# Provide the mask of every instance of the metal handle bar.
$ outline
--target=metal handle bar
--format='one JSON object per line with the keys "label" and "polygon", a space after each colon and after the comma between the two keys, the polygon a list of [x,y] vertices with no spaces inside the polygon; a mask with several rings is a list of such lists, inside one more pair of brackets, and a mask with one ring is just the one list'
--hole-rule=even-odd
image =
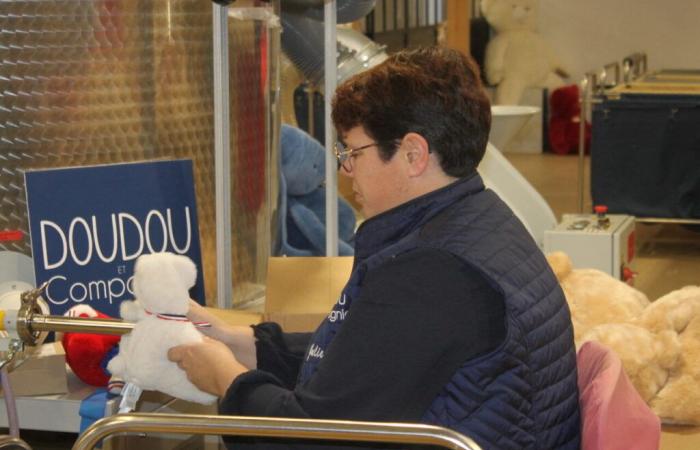
{"label": "metal handle bar", "polygon": [[117,415],[101,419],[88,428],[78,439],[73,446],[73,450],[91,450],[103,439],[111,434],[128,432],[141,433],[147,432],[207,435],[226,435],[323,440],[435,445],[445,448],[457,450],[482,450],[473,440],[453,430],[430,425],[398,423],[297,419],[209,415],[129,413]]}
{"label": "metal handle bar", "polygon": [[629,86],[630,82],[644,75],[647,71],[647,56],[645,52],[636,52],[629,55],[623,59],[623,77],[626,85]]}
{"label": "metal handle bar", "polygon": [[[620,66],[618,62],[613,62],[605,65],[599,73],[598,82],[600,88],[605,89],[617,86],[619,84],[620,76]],[[614,73],[614,77],[611,80],[610,75],[611,71]]]}

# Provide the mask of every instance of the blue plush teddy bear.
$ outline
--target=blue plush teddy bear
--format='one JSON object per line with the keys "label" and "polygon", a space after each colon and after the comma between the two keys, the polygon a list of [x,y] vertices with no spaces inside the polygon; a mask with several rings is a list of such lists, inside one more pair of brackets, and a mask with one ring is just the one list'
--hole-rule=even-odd
{"label": "blue plush teddy bear", "polygon": [[[280,244],[276,253],[280,255],[297,256],[324,256],[326,252],[325,197],[325,148],[316,140],[300,129],[282,124],[281,133],[281,153],[280,212]],[[345,200],[339,197],[338,202],[339,255],[344,256],[354,255],[354,251],[351,243],[356,225],[354,211]]]}

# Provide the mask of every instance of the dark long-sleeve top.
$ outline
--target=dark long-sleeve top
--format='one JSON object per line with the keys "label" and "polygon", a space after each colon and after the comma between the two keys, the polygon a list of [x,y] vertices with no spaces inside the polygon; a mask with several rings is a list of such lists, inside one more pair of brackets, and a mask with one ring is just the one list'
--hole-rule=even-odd
{"label": "dark long-sleeve top", "polygon": [[331,343],[312,378],[302,386],[296,385],[296,378],[311,334],[285,334],[275,323],[265,323],[254,327],[258,367],[237,377],[221,400],[219,409],[222,414],[310,418],[418,422],[435,397],[459,367],[469,360],[496,348],[505,339],[505,314],[503,297],[476,269],[465,264],[447,252],[435,249],[417,249],[392,259],[367,274],[358,299],[353,303],[339,332]]}

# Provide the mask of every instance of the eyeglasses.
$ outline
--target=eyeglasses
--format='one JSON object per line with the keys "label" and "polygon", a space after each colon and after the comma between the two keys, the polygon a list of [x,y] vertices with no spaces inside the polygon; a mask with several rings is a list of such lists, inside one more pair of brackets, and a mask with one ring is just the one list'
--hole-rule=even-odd
{"label": "eyeglasses", "polygon": [[338,168],[343,167],[349,174],[353,169],[351,156],[362,150],[372,147],[390,143],[395,145],[397,141],[376,142],[354,148],[348,148],[341,141],[336,141],[334,145],[334,153],[338,162]]}
{"label": "eyeglasses", "polygon": [[334,153],[337,159],[338,163],[338,168],[342,167],[348,172],[352,172],[352,160],[351,156],[356,153],[367,148],[378,145],[378,143],[372,143],[362,146],[354,148],[347,148],[341,141],[336,141],[334,145]]}

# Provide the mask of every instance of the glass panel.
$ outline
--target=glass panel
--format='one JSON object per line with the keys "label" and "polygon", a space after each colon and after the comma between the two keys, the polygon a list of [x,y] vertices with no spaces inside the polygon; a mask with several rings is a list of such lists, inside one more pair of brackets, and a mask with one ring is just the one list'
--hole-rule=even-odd
{"label": "glass panel", "polygon": [[[234,305],[239,305],[263,296],[268,257],[271,253],[271,216],[276,214],[276,204],[278,188],[277,149],[279,122],[277,118],[280,114],[273,114],[269,102],[277,100],[276,92],[279,85],[278,63],[280,35],[278,26],[272,26],[258,15],[246,14],[252,9],[231,7],[231,11],[238,9],[241,13],[229,18],[230,132],[232,205],[231,209],[233,252],[233,277]],[[276,199],[272,205],[267,198]]]}
{"label": "glass panel", "polygon": [[[0,205],[0,230],[22,230],[26,237],[19,241],[0,241],[0,250],[12,250],[31,255],[22,172],[30,168],[99,164],[159,158],[191,158],[194,162],[199,221],[207,297],[212,302],[216,297],[214,195],[214,161],[212,43],[212,3],[201,0],[46,0],[0,1]],[[253,49],[243,50],[237,42],[232,60],[247,61],[253,65],[245,70],[231,64],[232,79],[246,87],[232,86],[231,93],[243,92],[247,101],[232,111],[232,139],[245,154],[232,157],[233,178],[239,177],[234,189],[235,214],[240,220],[241,234],[234,233],[233,246],[245,246],[244,255],[234,259],[235,289],[264,279],[271,232],[270,217],[274,213],[277,196],[277,172],[268,170],[270,165],[276,168],[276,123],[271,105],[278,83],[275,52],[279,52],[278,35],[269,35],[259,27],[249,26],[250,37],[244,42]],[[245,291],[234,291],[237,301],[245,301]]]}

